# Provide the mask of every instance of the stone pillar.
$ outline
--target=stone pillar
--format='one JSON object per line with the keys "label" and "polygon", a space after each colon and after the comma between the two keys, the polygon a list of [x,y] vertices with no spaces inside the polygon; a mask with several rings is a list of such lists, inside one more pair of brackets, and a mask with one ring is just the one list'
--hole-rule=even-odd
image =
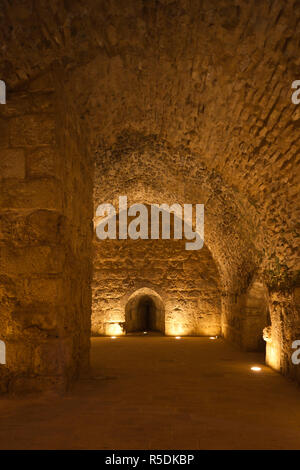
{"label": "stone pillar", "polygon": [[264,349],[263,332],[268,323],[268,307],[267,290],[261,282],[254,280],[251,284],[246,292],[238,293],[224,293],[222,297],[222,333],[225,339],[235,344],[240,348],[247,351],[259,351]]}
{"label": "stone pillar", "polygon": [[223,292],[221,299],[222,306],[221,323],[222,336],[227,340],[240,347],[242,346],[242,319],[241,312],[243,303],[243,299],[241,294],[229,292]]}
{"label": "stone pillar", "polygon": [[291,346],[293,342],[300,339],[300,288],[286,291],[274,291],[270,292],[270,306],[271,328],[269,328],[269,332],[266,336],[267,343],[266,356],[266,361],[268,365],[286,375],[300,382],[300,365],[292,364],[292,355],[294,351]]}
{"label": "stone pillar", "polygon": [[2,309],[0,319],[0,339],[6,343],[7,362],[2,373],[2,390],[7,389],[16,392],[47,389],[64,390],[78,373],[81,364],[88,364],[89,334],[89,257],[87,253],[91,229],[87,214],[91,207],[84,212],[83,205],[88,203],[87,191],[78,187],[85,178],[89,185],[91,180],[78,172],[74,162],[80,167],[80,158],[75,151],[62,145],[56,105],[56,92],[48,79],[34,82],[23,92],[8,92],[7,105],[0,105],[0,185],[0,301]]}
{"label": "stone pillar", "polygon": [[246,294],[244,294],[242,301],[242,309],[241,313],[242,317],[242,348],[247,351],[264,351],[263,329],[268,325],[268,293],[266,287],[259,281],[255,280],[251,284]]}

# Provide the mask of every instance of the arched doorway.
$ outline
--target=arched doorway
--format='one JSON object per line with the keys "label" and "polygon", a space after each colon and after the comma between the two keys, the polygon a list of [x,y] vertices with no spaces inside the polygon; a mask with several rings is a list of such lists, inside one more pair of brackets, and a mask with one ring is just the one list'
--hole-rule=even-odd
{"label": "arched doorway", "polygon": [[129,298],[125,308],[125,327],[126,333],[143,332],[159,332],[164,334],[165,330],[165,312],[163,303],[161,298],[154,290],[147,288],[142,288],[132,294]]}

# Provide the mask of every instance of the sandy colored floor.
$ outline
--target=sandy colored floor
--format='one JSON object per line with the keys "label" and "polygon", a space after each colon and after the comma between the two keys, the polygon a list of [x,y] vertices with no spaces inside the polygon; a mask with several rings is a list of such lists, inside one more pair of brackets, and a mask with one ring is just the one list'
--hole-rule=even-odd
{"label": "sandy colored floor", "polygon": [[36,398],[0,399],[0,449],[7,449],[300,449],[300,391],[297,386],[263,365],[260,373],[250,372],[250,366],[263,363],[261,354],[241,353],[220,339],[214,341],[207,338],[184,338],[180,340],[158,336],[152,337],[96,338],[92,340],[92,355],[93,379],[78,382],[73,392],[63,397],[47,396]]}

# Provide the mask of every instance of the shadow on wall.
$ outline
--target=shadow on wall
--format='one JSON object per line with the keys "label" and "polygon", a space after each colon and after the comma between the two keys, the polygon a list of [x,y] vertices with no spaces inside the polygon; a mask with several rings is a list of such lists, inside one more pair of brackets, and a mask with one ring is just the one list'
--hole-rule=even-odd
{"label": "shadow on wall", "polygon": [[128,300],[125,309],[125,329],[126,333],[141,332],[148,331],[159,332],[164,334],[165,330],[165,309],[161,298],[154,290],[147,288],[141,288],[132,294]]}

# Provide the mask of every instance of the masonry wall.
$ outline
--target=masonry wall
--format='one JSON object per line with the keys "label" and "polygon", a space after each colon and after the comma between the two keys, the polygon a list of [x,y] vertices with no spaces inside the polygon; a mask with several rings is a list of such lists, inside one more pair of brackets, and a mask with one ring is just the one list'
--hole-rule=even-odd
{"label": "masonry wall", "polygon": [[50,389],[64,390],[77,375],[81,364],[88,361],[88,333],[83,340],[84,316],[89,319],[90,312],[85,287],[88,283],[89,262],[87,258],[89,238],[91,234],[91,223],[82,223],[92,206],[85,183],[89,182],[73,130],[60,106],[61,101],[57,94],[57,83],[50,74],[25,86],[24,91],[8,92],[7,104],[0,108],[1,157],[0,162],[0,300],[1,304],[0,327],[0,339],[6,343],[6,365],[0,366],[1,389],[24,393],[28,391]]}
{"label": "masonry wall", "polygon": [[287,375],[299,382],[300,378],[299,365],[293,363],[291,359],[294,351],[291,344],[300,337],[300,288],[293,289],[295,290],[277,291],[270,292],[270,314],[271,320],[267,338],[266,363],[275,369],[280,371],[285,375]]}
{"label": "masonry wall", "polygon": [[269,303],[268,291],[265,285],[257,279],[253,279],[246,291],[231,293],[225,292],[222,297],[222,332],[225,338],[247,351],[264,351],[265,347],[265,343],[263,337],[264,328],[270,324]]}
{"label": "masonry wall", "polygon": [[162,299],[165,309],[165,333],[171,335],[177,334],[186,335],[220,335],[220,305],[219,276],[215,265],[210,253],[206,247],[198,251],[187,251],[184,247],[184,240],[104,240],[95,242],[93,293],[92,334],[97,335],[106,334],[105,324],[111,322],[125,322],[125,309],[128,299],[136,290],[147,287],[154,290]]}
{"label": "masonry wall", "polygon": [[[96,156],[95,200],[99,203],[130,192],[142,202],[205,203],[205,240],[222,275],[222,331],[225,338],[239,345],[245,345],[245,331],[254,339],[262,325],[250,304],[257,296],[246,297],[254,273],[260,270],[265,275],[259,280],[268,288],[271,335],[267,348],[267,363],[291,377],[299,376],[291,362],[291,340],[299,334],[299,174],[299,107],[291,102],[291,84],[299,75],[299,1],[291,0],[181,2],[128,0],[122,9],[116,1],[99,6],[95,0],[64,2],[35,2],[27,9],[22,2],[5,2],[1,11],[0,75],[8,87],[7,104],[0,107],[0,175],[1,179],[0,280],[1,299],[0,336],[7,344],[8,367],[1,367],[3,377],[13,371],[12,388],[26,376],[29,382],[37,382],[37,377],[70,377],[77,374],[80,362],[88,363],[91,257],[91,210],[90,192],[93,184],[91,161]],[[120,280],[116,278],[116,302],[106,301],[106,285],[111,282],[110,271],[98,280],[97,299],[102,302],[101,312],[107,312],[113,304],[117,314],[124,311],[125,291]],[[175,308],[178,319],[186,304],[178,289]],[[135,283],[156,285],[156,280],[145,277]],[[61,66],[54,86],[49,72]],[[126,292],[137,288],[128,281]],[[186,278],[190,286],[197,275]],[[102,260],[95,272],[102,271]]]}

